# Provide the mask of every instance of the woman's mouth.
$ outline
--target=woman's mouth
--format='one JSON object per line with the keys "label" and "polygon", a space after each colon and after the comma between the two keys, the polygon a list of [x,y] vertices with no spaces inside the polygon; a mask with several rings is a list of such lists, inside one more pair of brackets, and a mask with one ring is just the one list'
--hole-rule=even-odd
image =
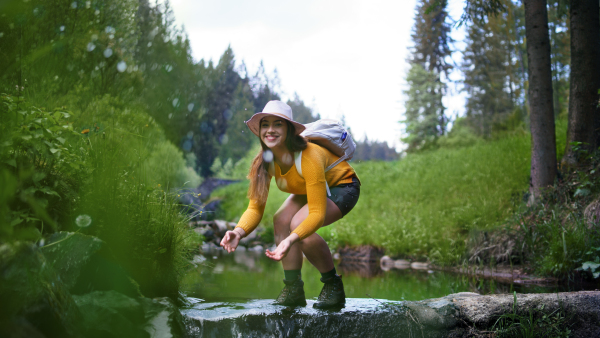
{"label": "woman's mouth", "polygon": [[268,141],[273,141],[278,138],[277,137],[277,136],[272,135],[268,135],[264,138]]}

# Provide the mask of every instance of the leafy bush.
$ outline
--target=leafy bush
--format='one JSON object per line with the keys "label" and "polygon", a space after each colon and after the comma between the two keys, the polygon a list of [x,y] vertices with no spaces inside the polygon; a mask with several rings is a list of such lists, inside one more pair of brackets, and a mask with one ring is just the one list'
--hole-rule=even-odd
{"label": "leafy bush", "polygon": [[161,183],[166,187],[177,188],[185,186],[188,187],[196,187],[201,184],[201,180],[197,173],[191,168],[186,166],[186,162],[181,151],[170,142],[163,141],[154,147],[146,163],[148,170],[148,176]]}
{"label": "leafy bush", "polygon": [[513,217],[506,222],[506,227],[512,230],[520,241],[516,246],[524,248],[514,259],[526,264],[530,264],[539,274],[563,277],[568,276],[577,268],[590,269],[594,274],[594,264],[600,262],[598,255],[594,248],[600,244],[600,239],[597,229],[597,222],[592,219],[593,213],[586,215],[586,207],[595,205],[600,194],[600,176],[596,169],[600,163],[600,153],[588,154],[580,144],[573,144],[573,150],[582,149],[579,156],[583,164],[578,168],[562,173],[554,186],[547,189],[541,197],[539,202],[533,205],[527,205],[523,203]]}
{"label": "leafy bush", "polygon": [[199,184],[199,176],[187,168],[181,152],[166,139],[161,129],[140,109],[124,105],[117,99],[107,96],[89,102],[83,114],[76,114],[63,108],[49,112],[29,105],[21,99],[3,95],[1,112],[0,187],[0,243],[17,240],[38,241],[44,234],[59,230],[77,230],[99,237],[105,241],[117,264],[122,265],[139,284],[142,291],[149,296],[177,296],[180,277],[186,267],[188,255],[199,243],[200,239],[188,229],[187,220],[176,200],[166,189],[167,184],[174,187],[185,182]]}
{"label": "leafy bush", "polygon": [[74,113],[61,108],[49,112],[30,105],[22,99],[7,95],[1,95],[0,118],[2,122],[0,128],[0,171],[2,171],[3,190],[2,205],[4,209],[0,223],[0,241],[25,240],[37,241],[45,230],[56,230],[59,225],[67,220],[70,209],[76,201],[81,180],[86,172],[85,164],[77,145],[81,138],[81,134],[75,132],[71,123]]}

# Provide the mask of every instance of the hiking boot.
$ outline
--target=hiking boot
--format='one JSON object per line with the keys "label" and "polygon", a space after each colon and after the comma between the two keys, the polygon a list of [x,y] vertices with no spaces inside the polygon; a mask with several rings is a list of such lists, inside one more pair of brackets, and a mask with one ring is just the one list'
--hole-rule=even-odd
{"label": "hiking boot", "polygon": [[313,304],[313,307],[319,309],[323,309],[339,307],[343,307],[345,304],[345,294],[342,280],[341,276],[336,274],[337,275],[324,280],[322,277],[321,280],[324,284],[323,288],[318,298],[317,302]]}
{"label": "hiking boot", "polygon": [[285,286],[276,300],[275,303],[279,305],[290,306],[306,306],[306,301],[303,287],[304,283],[299,275],[296,280],[283,280],[285,285]]}

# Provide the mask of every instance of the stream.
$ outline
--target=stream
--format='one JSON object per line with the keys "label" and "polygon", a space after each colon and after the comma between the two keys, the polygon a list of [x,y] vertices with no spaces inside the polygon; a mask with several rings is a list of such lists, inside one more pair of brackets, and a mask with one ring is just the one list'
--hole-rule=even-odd
{"label": "stream", "polygon": [[[372,298],[396,301],[417,301],[445,296],[449,294],[461,292],[473,292],[481,294],[506,294],[515,291],[519,293],[548,293],[571,290],[564,286],[548,286],[501,283],[492,279],[484,279],[442,271],[403,269],[405,270],[392,269],[388,271],[382,271],[378,264],[370,264],[347,266],[336,262],[336,269],[343,278],[347,298]],[[228,254],[221,251],[213,252],[209,255],[196,257],[197,267],[190,270],[183,280],[182,291],[189,297],[210,301],[242,302],[257,299],[275,299],[283,287],[283,270],[280,263],[269,260],[262,252],[245,250]],[[321,274],[305,259],[302,272],[307,300],[317,298],[323,284],[319,280]]]}

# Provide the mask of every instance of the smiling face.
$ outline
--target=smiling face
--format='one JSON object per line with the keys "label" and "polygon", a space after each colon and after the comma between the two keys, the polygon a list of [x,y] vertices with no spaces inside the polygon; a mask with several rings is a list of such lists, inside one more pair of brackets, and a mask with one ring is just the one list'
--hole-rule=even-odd
{"label": "smiling face", "polygon": [[281,147],[285,147],[285,141],[287,136],[288,128],[287,124],[285,120],[279,117],[275,116],[267,116],[262,119],[260,125],[260,137],[263,142],[271,149]]}

